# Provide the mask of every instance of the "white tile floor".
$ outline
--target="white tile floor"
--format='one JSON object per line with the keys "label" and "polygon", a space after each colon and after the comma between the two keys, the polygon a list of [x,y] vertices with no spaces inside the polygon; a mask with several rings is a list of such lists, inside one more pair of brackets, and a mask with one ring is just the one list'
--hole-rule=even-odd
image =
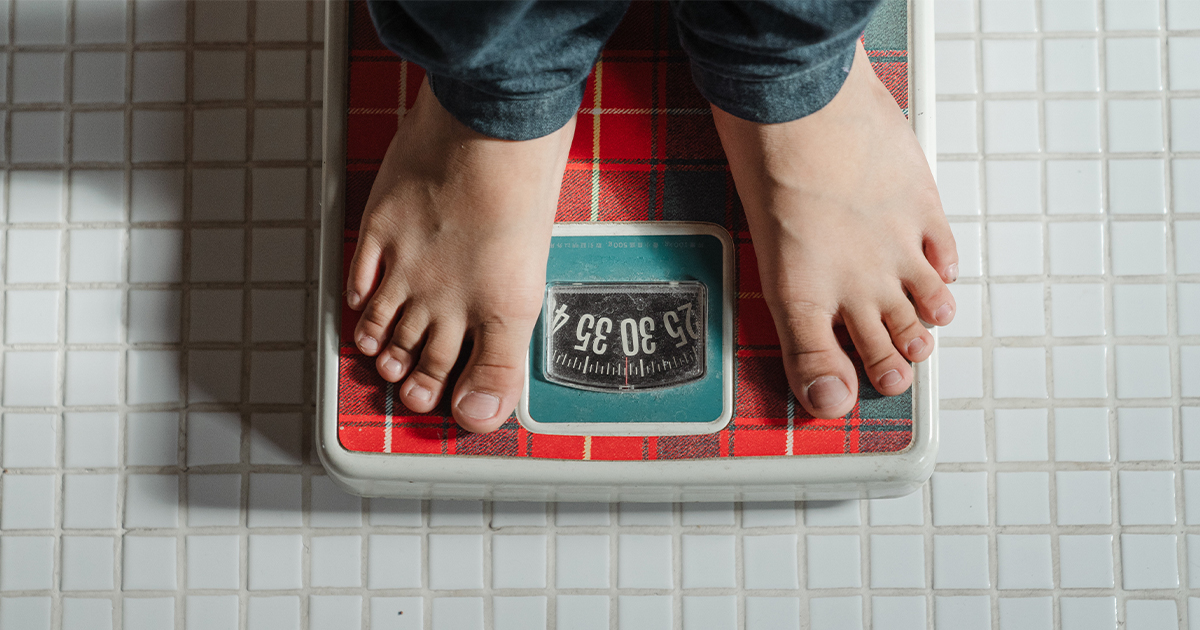
{"label": "white tile floor", "polygon": [[364,501],[336,491],[311,453],[312,311],[319,147],[321,17],[319,5],[284,1],[175,3],[143,0],[0,0],[0,118],[3,206],[3,422],[0,449],[0,630],[259,630],[595,628],[713,630],[976,629],[1151,630],[1200,627],[1200,515],[1200,125],[1200,3],[1195,0],[945,0],[937,3],[940,183],[962,256],[958,319],[942,333],[942,448],[936,473],[924,492],[897,500],[840,503],[617,506]]}

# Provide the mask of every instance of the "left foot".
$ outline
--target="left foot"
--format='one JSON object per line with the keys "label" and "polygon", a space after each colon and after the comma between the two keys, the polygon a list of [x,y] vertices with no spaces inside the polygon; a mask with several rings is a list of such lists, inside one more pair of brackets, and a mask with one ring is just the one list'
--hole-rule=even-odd
{"label": "left foot", "polygon": [[834,418],[846,415],[856,403],[858,386],[855,368],[835,338],[834,325],[845,324],[874,388],[884,395],[902,394],[912,382],[911,362],[924,361],[933,350],[933,339],[919,319],[942,326],[952,321],[956,305],[946,285],[957,278],[957,253],[928,164],[908,122],[875,74],[860,42],[850,73],[836,97],[817,113],[783,124],[760,124],[742,120],[713,107],[716,125],[749,221],[766,300],[775,320],[790,386],[805,409],[816,418]]}

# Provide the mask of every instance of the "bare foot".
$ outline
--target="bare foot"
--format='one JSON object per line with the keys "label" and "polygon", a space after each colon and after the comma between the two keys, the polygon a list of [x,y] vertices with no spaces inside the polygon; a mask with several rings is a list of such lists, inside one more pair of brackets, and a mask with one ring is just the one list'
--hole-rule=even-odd
{"label": "bare foot", "polygon": [[398,391],[406,407],[423,414],[432,410],[444,393],[447,379],[466,340],[474,342],[470,357],[450,399],[453,416],[462,427],[475,433],[495,430],[514,410],[522,388],[526,351],[542,303],[546,262],[556,206],[575,121],[549,136],[521,142],[492,139],[466,128],[439,104],[426,83],[392,140],[370,194],[349,273],[347,303],[363,314],[353,337],[360,351],[376,358],[377,371],[389,382],[405,381]]}
{"label": "bare foot", "polygon": [[858,385],[854,367],[834,336],[834,324],[845,324],[873,386],[884,395],[901,394],[912,384],[910,361],[919,362],[931,355],[933,340],[918,318],[942,326],[952,321],[956,305],[946,285],[957,278],[957,253],[927,162],[907,120],[875,74],[860,43],[845,83],[834,99],[817,113],[789,123],[766,125],[741,120],[714,107],[714,117],[749,222],[764,289],[780,337],[789,384],[804,408],[817,418],[845,416],[855,404]]}

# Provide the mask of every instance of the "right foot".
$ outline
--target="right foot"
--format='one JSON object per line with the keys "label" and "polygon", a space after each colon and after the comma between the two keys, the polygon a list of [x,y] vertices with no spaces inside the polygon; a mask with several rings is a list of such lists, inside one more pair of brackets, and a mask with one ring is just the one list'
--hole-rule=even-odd
{"label": "right foot", "polygon": [[353,335],[359,351],[376,358],[377,371],[388,382],[401,382],[399,398],[406,407],[422,414],[433,410],[445,391],[447,379],[467,339],[473,343],[469,358],[450,398],[450,410],[460,426],[475,433],[492,431],[511,415],[522,390],[526,352],[542,303],[547,256],[555,212],[575,121],[545,137],[519,142],[492,139],[464,126],[439,104],[426,83],[393,138],[369,196],[349,274],[346,297],[350,307],[363,313]]}

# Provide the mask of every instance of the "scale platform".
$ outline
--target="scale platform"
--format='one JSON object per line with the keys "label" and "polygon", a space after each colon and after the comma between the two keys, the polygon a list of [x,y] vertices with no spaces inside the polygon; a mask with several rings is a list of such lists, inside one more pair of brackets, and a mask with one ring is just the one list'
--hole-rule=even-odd
{"label": "scale platform", "polygon": [[[428,415],[408,410],[351,341],[358,314],[345,307],[341,295],[370,186],[399,119],[413,101],[424,74],[419,67],[397,58],[378,42],[364,2],[327,4],[325,122],[317,429],[319,454],[332,478],[351,492],[367,496],[509,500],[618,501],[703,501],[836,499],[898,496],[917,489],[933,471],[936,443],[936,355],[914,367],[914,385],[902,395],[886,398],[872,388],[848,339],[843,344],[859,370],[858,403],[844,419],[816,419],[808,416],[789,391],[773,322],[762,295],[750,236],[707,106],[692,84],[686,56],[677,44],[667,2],[634,2],[590,76],[562,189],[550,253],[543,311],[529,346],[525,387],[517,412],[498,429],[484,436],[462,431],[444,402]],[[863,37],[872,65],[910,119],[927,155],[934,155],[932,1],[885,0]]]}

